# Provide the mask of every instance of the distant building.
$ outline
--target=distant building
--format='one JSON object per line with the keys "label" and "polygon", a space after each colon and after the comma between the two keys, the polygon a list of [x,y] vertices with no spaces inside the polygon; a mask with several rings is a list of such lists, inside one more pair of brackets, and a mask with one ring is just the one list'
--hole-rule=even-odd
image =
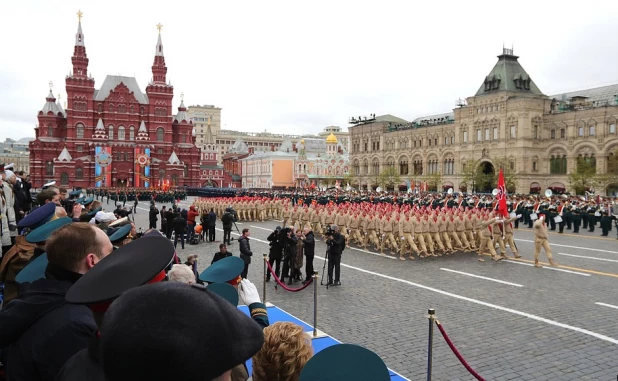
{"label": "distant building", "polygon": [[99,89],[95,89],[95,80],[88,72],[88,59],[80,20],[75,37],[74,52],[72,58],[72,71],[66,78],[67,105],[63,107],[50,90],[43,107],[38,114],[38,124],[35,128],[36,139],[30,142],[30,170],[33,186],[38,187],[53,179],[63,186],[98,187],[150,187],[165,182],[175,185],[197,186],[202,182],[200,166],[200,149],[195,146],[192,123],[182,101],[176,115],[172,115],[174,89],[168,81],[160,29],[152,67],[152,77],[144,93],[134,77],[108,75]]}
{"label": "distant building", "polygon": [[242,188],[271,188],[278,189],[289,188],[294,187],[293,170],[294,161],[297,155],[294,151],[290,150],[288,146],[292,144],[288,141],[283,143],[284,149],[276,151],[259,152],[241,159],[242,167]]}
{"label": "distant building", "polygon": [[297,146],[298,155],[294,162],[294,175],[295,185],[300,188],[313,187],[322,188],[332,186],[344,186],[348,184],[343,184],[344,177],[349,174],[349,157],[342,145],[333,132],[324,139],[320,139],[319,143],[306,139],[302,139]]}

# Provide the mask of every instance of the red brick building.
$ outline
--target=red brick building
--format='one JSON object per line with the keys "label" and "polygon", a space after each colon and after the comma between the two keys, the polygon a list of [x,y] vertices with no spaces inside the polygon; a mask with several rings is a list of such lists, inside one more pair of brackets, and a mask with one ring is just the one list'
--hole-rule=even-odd
{"label": "red brick building", "polygon": [[95,81],[88,73],[88,60],[80,20],[76,34],[74,52],[71,59],[73,70],[66,78],[67,106],[65,111],[50,91],[43,108],[38,114],[38,125],[35,129],[36,139],[30,143],[30,172],[33,186],[38,187],[53,179],[62,186],[75,187],[152,187],[168,181],[170,185],[200,186],[204,181],[200,168],[200,149],[196,147],[193,126],[182,102],[176,115],[172,115],[173,88],[168,81],[160,29],[152,69],[152,79],[143,93],[134,77],[107,76],[99,90],[95,89]]}

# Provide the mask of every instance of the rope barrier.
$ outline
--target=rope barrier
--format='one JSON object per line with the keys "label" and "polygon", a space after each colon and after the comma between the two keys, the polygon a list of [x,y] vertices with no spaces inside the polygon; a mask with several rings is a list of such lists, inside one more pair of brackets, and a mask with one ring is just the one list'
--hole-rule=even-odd
{"label": "rope barrier", "polygon": [[277,276],[275,272],[273,270],[269,262],[265,261],[268,267],[268,269],[274,278],[277,284],[279,284],[284,290],[292,292],[298,292],[303,290],[313,283],[314,279],[312,278],[302,286],[299,288],[290,288],[285,285]]}
{"label": "rope barrier", "polygon": [[450,348],[463,366],[467,369],[469,373],[473,376],[479,381],[485,381],[483,377],[481,376],[473,369],[471,367],[463,357],[454,345],[450,339],[442,326],[439,321],[435,319],[433,319],[442,335],[445,340]]}

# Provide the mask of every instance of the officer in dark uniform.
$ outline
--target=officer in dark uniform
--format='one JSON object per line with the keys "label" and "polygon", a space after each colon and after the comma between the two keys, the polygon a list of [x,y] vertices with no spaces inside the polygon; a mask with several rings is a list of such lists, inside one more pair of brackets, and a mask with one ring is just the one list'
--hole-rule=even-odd
{"label": "officer in dark uniform", "polygon": [[596,214],[597,212],[597,208],[592,205],[588,207],[587,212],[588,216],[588,220],[589,232],[594,232],[595,227],[597,218]]}
{"label": "officer in dark uniform", "polygon": [[572,217],[573,233],[579,233],[580,226],[582,219],[582,215],[581,210],[579,206],[575,206],[572,210]]}
{"label": "officer in dark uniform", "polygon": [[601,236],[608,236],[611,226],[612,220],[607,210],[602,211],[602,215],[600,219],[600,228],[602,229],[602,233]]}

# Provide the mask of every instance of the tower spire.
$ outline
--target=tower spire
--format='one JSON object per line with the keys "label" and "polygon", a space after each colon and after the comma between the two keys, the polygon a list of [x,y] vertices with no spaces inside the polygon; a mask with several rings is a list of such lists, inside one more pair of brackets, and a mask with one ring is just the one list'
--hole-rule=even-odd
{"label": "tower spire", "polygon": [[152,67],[153,81],[154,84],[162,85],[166,85],[166,76],[167,68],[165,65],[165,61],[163,51],[163,45],[161,39],[161,33],[162,23],[157,24],[158,34],[158,38],[157,42],[154,62]]}
{"label": "tower spire", "polygon": [[80,11],[77,12],[78,20],[78,27],[77,32],[75,36],[75,42],[74,53],[72,59],[73,69],[72,76],[76,78],[80,78],[84,79],[87,78],[88,60],[86,53],[84,41],[84,35],[82,31],[81,20],[84,14]]}

